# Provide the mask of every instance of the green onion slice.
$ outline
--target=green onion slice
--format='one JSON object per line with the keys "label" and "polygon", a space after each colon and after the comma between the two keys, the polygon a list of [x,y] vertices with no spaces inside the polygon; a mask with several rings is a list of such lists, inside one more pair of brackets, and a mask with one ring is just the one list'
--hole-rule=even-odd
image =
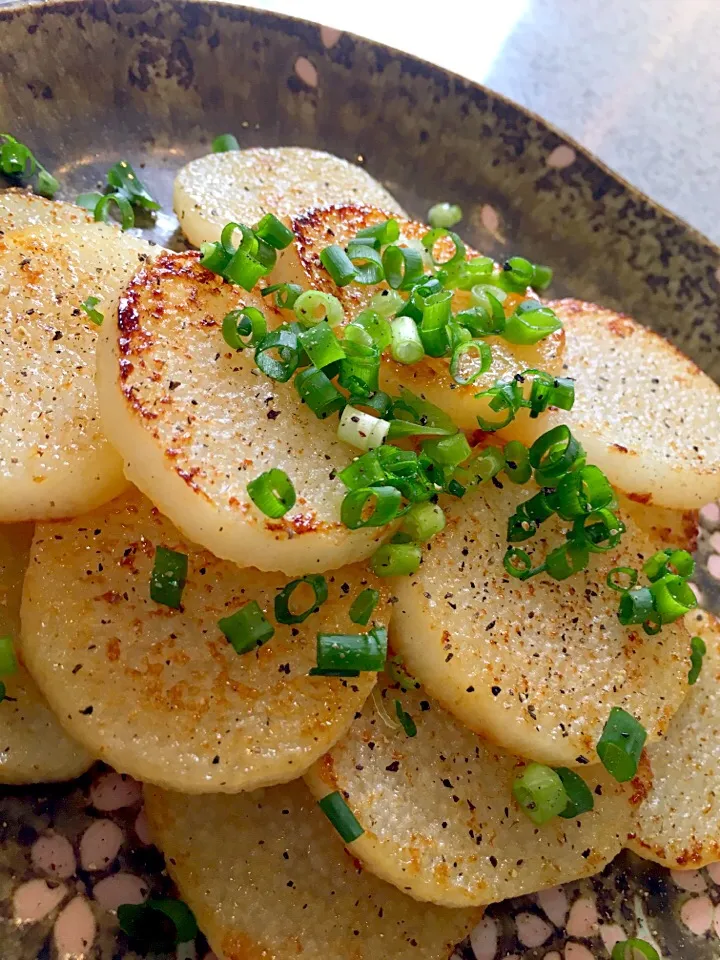
{"label": "green onion slice", "polygon": [[[448,269],[464,261],[466,253],[466,248],[460,237],[455,233],[449,230],[442,228],[433,228],[422,237],[422,245],[429,254],[435,267],[442,267]],[[448,237],[452,242],[454,246],[454,251],[450,258],[444,261],[437,260],[434,255],[434,249],[439,240]]]}
{"label": "green onion slice", "polygon": [[458,432],[453,435],[423,442],[423,452],[435,462],[443,466],[454,468],[470,457],[472,450],[463,432]]}
{"label": "green onion slice", "polygon": [[[275,598],[274,605],[275,618],[278,623],[287,625],[302,623],[328,599],[328,590],[326,578],[321,575],[308,575],[289,582]],[[313,600],[305,610],[297,614],[290,613],[290,602],[294,593],[303,584],[309,585],[313,592]]]}
{"label": "green onion slice", "polygon": [[2,636],[0,639],[0,676],[7,676],[15,674],[18,669],[18,663],[15,652],[12,638],[8,636]]}
{"label": "green onion slice", "polygon": [[120,161],[109,169],[107,175],[107,184],[116,191],[116,196],[122,196],[134,206],[140,207],[148,211],[155,211],[160,209],[160,204],[154,200],[130,164],[126,161]]}
{"label": "green onion slice", "polygon": [[263,288],[260,292],[263,297],[274,294],[275,305],[281,309],[293,310],[297,300],[303,291],[300,285],[292,283],[279,283]]}
{"label": "green onion slice", "polygon": [[287,248],[292,242],[294,238],[293,232],[284,223],[271,213],[267,213],[261,219],[256,226],[254,231],[257,237],[275,249],[280,250]]}
{"label": "green onion slice", "polygon": [[255,363],[262,372],[271,379],[280,382],[287,382],[295,372],[300,362],[300,347],[298,335],[289,325],[283,325],[265,335],[256,345],[255,354]]}
{"label": "green onion slice", "polygon": [[376,486],[352,490],[346,494],[341,506],[341,520],[346,527],[353,530],[369,527],[379,527],[391,522],[397,517],[401,506],[401,495],[399,490],[392,486]]}
{"label": "green onion slice", "polygon": [[446,524],[445,514],[438,504],[424,502],[413,504],[403,518],[402,530],[409,535],[412,541],[419,542],[426,542],[443,530]]}
{"label": "green onion slice", "polygon": [[571,769],[562,767],[555,770],[565,789],[568,799],[567,805],[559,815],[566,819],[572,819],[594,809],[594,800],[593,793],[581,776]]}
{"label": "green onion slice", "polygon": [[559,516],[568,521],[578,519],[608,506],[614,500],[614,492],[605,474],[595,465],[586,465],[580,469],[564,476],[559,481],[556,494],[557,512]]}
{"label": "green onion slice", "polygon": [[351,241],[347,249],[347,255],[356,272],[354,282],[363,285],[379,284],[384,278],[384,272],[380,253],[371,246],[361,241]]}
{"label": "green onion slice", "polygon": [[133,227],[135,222],[135,217],[131,204],[128,199],[119,194],[107,194],[100,199],[96,205],[94,211],[94,218],[96,222],[111,223],[110,210],[110,206],[115,206],[119,212],[121,229],[125,231]]}
{"label": "green onion slice", "polygon": [[393,218],[387,220],[361,229],[356,235],[356,239],[361,240],[369,245],[373,246],[377,249],[388,244],[393,243],[399,239],[400,231],[398,222]]}
{"label": "green onion slice", "polygon": [[102,325],[104,318],[103,313],[95,309],[100,300],[98,297],[90,296],[80,305],[82,310],[84,311],[92,323],[98,326]]}
{"label": "green onion slice", "polygon": [[142,944],[145,949],[151,952],[164,952],[175,947],[179,944],[194,940],[198,933],[198,927],[193,913],[183,901],[169,898],[153,898],[138,904],[123,904],[117,907],[117,916],[120,929],[129,937]]}
{"label": "green onion slice", "polygon": [[697,599],[695,593],[683,577],[676,575],[667,575],[652,584],[649,588],[653,598],[653,607],[659,624],[668,624],[674,622],[697,606]]}
{"label": "green onion slice", "polygon": [[528,553],[520,548],[509,547],[503,559],[503,565],[507,573],[514,578],[522,580],[528,579],[532,573],[532,561]]}
{"label": "green onion slice", "polygon": [[635,938],[629,938],[629,939],[616,943],[612,950],[611,960],[660,960],[660,956],[653,946],[643,939]]}
{"label": "green onion slice", "polygon": [[175,609],[180,608],[182,596],[188,574],[188,559],[187,555],[162,546],[157,546],[155,553],[154,563],[150,579],[150,596],[153,601]]}
{"label": "green onion slice", "polygon": [[626,528],[622,521],[610,510],[606,508],[601,508],[578,518],[573,522],[572,537],[579,542],[584,542],[591,552],[606,552],[617,547]]}
{"label": "green onion slice", "polygon": [[339,439],[360,450],[369,451],[381,446],[387,437],[391,424],[386,420],[364,412],[355,407],[348,404],[344,408],[339,422],[337,434]]}
{"label": "green onion slice", "polygon": [[350,608],[349,615],[352,622],[364,626],[368,623],[380,598],[380,592],[372,588],[365,588],[355,599]]}
{"label": "green onion slice", "polygon": [[344,286],[355,280],[357,276],[357,270],[344,250],[339,245],[330,245],[322,250],[320,254],[320,261],[338,288]]}
{"label": "green onion slice", "polygon": [[459,222],[464,217],[460,205],[443,202],[434,205],[429,210],[427,216],[429,224],[434,228],[450,228]]}
{"label": "green onion slice", "polygon": [[296,493],[293,485],[287,474],[281,469],[274,468],[261,474],[247,484],[247,490],[250,497],[261,512],[273,519],[278,519],[285,515],[296,503]]}
{"label": "green onion slice", "polygon": [[645,729],[633,716],[620,707],[613,707],[597,745],[596,750],[603,765],[614,779],[621,783],[631,780],[636,774],[640,758],[647,736]]}
{"label": "green onion slice", "polygon": [[58,180],[48,172],[46,168],[40,163],[27,146],[19,141],[8,133],[0,133],[0,138],[3,142],[0,148],[0,172],[11,178],[28,178],[37,173],[36,192],[48,198],[52,199],[60,187]]}
{"label": "green onion slice", "polygon": [[0,683],[0,703],[3,702],[6,698],[7,691],[6,686],[1,680]]}
{"label": "green onion slice", "polygon": [[562,323],[552,310],[536,300],[532,299],[523,301],[519,304],[512,315],[507,319],[503,333],[503,337],[509,342],[518,345],[530,345],[536,343],[562,328]]}
{"label": "green onion slice", "polygon": [[317,669],[322,670],[355,670],[363,672],[376,672],[383,669],[387,656],[387,630],[383,627],[376,627],[366,633],[356,634],[335,634],[317,633]]}
{"label": "green onion slice", "polygon": [[410,365],[418,362],[425,354],[425,349],[415,322],[410,316],[397,317],[391,321],[391,354],[394,360],[405,365]]}
{"label": "green onion slice", "polygon": [[411,715],[404,710],[400,700],[396,699],[394,702],[395,710],[396,715],[407,737],[412,738],[417,735],[417,726]]}
{"label": "green onion slice", "polygon": [[330,294],[315,290],[309,290],[302,293],[295,302],[293,308],[296,316],[301,324],[307,326],[315,324],[325,320],[333,327],[344,321],[344,314],[342,305],[336,297]]}
{"label": "green onion slice", "polygon": [[214,139],[212,143],[212,153],[219,153],[235,151],[240,149],[239,143],[235,136],[231,134],[221,134]]}
{"label": "green onion slice", "polygon": [[394,684],[396,684],[404,693],[414,689],[420,689],[421,685],[408,671],[401,656],[395,655],[386,662],[385,671]]}
{"label": "green onion slice", "polygon": [[336,791],[319,801],[318,805],[340,836],[344,843],[351,843],[363,835],[364,830],[360,825],[341,794]]}
{"label": "green onion slice", "polygon": [[302,331],[298,336],[299,341],[314,366],[319,369],[344,359],[346,355],[344,350],[327,321],[321,322]]}
{"label": "green onion slice", "polygon": [[423,275],[423,262],[422,255],[412,247],[400,246],[392,244],[385,248],[382,255],[382,265],[385,277],[389,286],[394,290],[401,289],[407,289]]}
{"label": "green onion slice", "polygon": [[518,484],[526,484],[532,475],[532,469],[529,458],[529,450],[521,441],[513,440],[507,443],[503,450],[503,454],[505,462],[504,470],[506,475],[511,482]]}
{"label": "green onion slice", "polygon": [[618,609],[618,619],[623,626],[645,623],[654,613],[654,605],[653,596],[649,588],[644,587],[630,589],[624,592],[620,598]]}
{"label": "green onion slice", "polygon": [[550,767],[537,763],[530,763],[513,782],[512,790],[514,798],[525,814],[537,825],[542,825],[563,812],[568,804],[568,795],[561,779],[557,772]]}
{"label": "green onion slice", "polygon": [[707,652],[706,644],[700,636],[694,636],[691,640],[691,653],[690,657],[691,663],[691,668],[688,674],[688,685],[694,685],[697,681],[701,671],[704,657]]}
{"label": "green onion slice", "polygon": [[274,628],[265,617],[257,602],[253,600],[247,603],[228,617],[222,618],[218,621],[218,627],[232,646],[237,654],[244,654],[268,642],[274,634]]}
{"label": "green onion slice", "polygon": [[[636,586],[638,579],[638,570],[628,567],[616,567],[609,572],[606,578],[607,586],[620,593],[624,593]],[[622,581],[626,578],[626,582]]]}
{"label": "green onion slice", "polygon": [[498,382],[492,387],[475,395],[475,399],[486,401],[491,412],[505,415],[491,421],[482,415],[477,415],[477,421],[480,428],[486,432],[494,432],[507,426],[514,418],[521,405],[521,396],[515,381],[509,382]]}
{"label": "green onion slice", "polygon": [[469,340],[459,344],[453,351],[450,363],[450,373],[456,383],[465,386],[474,382],[489,370],[492,364],[492,354],[490,346],[482,340]]}
{"label": "green onion slice", "polygon": [[248,346],[255,346],[267,335],[267,322],[261,311],[254,307],[246,306],[229,312],[224,318],[222,324],[222,335],[228,346],[235,350],[242,350]]}
{"label": "green onion slice", "polygon": [[392,337],[390,324],[378,311],[368,309],[363,311],[349,324],[344,328],[344,335],[345,339],[366,344],[374,344],[381,353],[390,345]]}
{"label": "green onion slice", "polygon": [[392,543],[382,545],[373,555],[371,559],[371,566],[374,573],[379,576],[396,576],[411,575],[419,568],[421,560],[421,548],[415,543]]}
{"label": "green onion slice", "polygon": [[294,384],[300,397],[319,419],[324,419],[334,413],[344,409],[347,404],[345,398],[331,381],[324,371],[318,370],[315,366],[310,366],[298,373],[294,380]]}
{"label": "green onion slice", "polygon": [[675,574],[687,579],[693,575],[695,568],[695,563],[691,553],[681,549],[666,548],[652,556],[643,566],[643,571],[651,582],[655,582],[668,574]]}
{"label": "green onion slice", "polygon": [[555,549],[548,554],[544,565],[547,572],[552,578],[561,581],[585,569],[589,561],[589,549],[586,541],[569,538],[566,543]]}

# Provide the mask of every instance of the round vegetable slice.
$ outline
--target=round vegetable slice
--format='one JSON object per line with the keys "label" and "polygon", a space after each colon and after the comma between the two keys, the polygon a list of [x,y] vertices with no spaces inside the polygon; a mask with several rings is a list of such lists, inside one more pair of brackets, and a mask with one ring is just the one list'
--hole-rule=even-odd
{"label": "round vegetable slice", "polygon": [[6,234],[13,230],[39,225],[60,225],[70,223],[93,223],[93,215],[83,208],[67,202],[49,200],[43,197],[20,188],[11,188],[0,191],[0,233]]}
{"label": "round vegetable slice", "polygon": [[[197,254],[165,254],[132,281],[122,301],[117,322],[104,325],[98,353],[98,385],[104,428],[124,458],[126,474],[189,538],[234,563],[299,575],[331,569],[368,557],[387,534],[387,528],[366,528],[350,531],[341,521],[340,511],[346,488],[336,474],[350,462],[354,451],[338,439],[333,419],[321,420],[300,399],[293,383],[272,380],[258,370],[252,351],[229,349],[221,334],[222,319],[231,311],[249,305],[260,308],[275,326],[280,318],[258,295],[245,293],[199,266]],[[274,375],[284,377],[289,348],[281,345]],[[292,331],[277,331],[293,340]]]}
{"label": "round vegetable slice", "polygon": [[[9,675],[0,674],[5,693],[0,705],[0,784],[25,784],[67,780],[78,776],[92,764],[92,756],[67,736],[22,663],[18,662],[17,671]],[[10,639],[17,660],[20,632],[20,608],[23,580],[27,566],[33,529],[31,524],[13,524],[0,527],[0,637]]]}
{"label": "round vegetable slice", "polygon": [[564,322],[566,338],[565,375],[576,379],[575,402],[572,411],[557,411],[535,420],[520,416],[505,432],[527,440],[560,422],[567,423],[587,451],[589,461],[598,464],[615,486],[642,502],[681,510],[698,508],[720,496],[720,436],[716,428],[720,418],[720,387],[664,338],[628,317],[589,303],[566,299],[549,304]]}
{"label": "round vegetable slice", "polygon": [[[720,859],[720,811],[716,800],[720,789],[720,690],[717,683],[720,670],[720,622],[708,613],[693,613],[686,616],[686,624],[690,634],[700,636],[706,649],[696,683],[690,687],[686,700],[671,722],[667,737],[648,747],[648,758],[652,768],[652,787],[639,807],[628,845],[636,854],[674,869],[695,869]],[[691,646],[688,641],[685,664],[689,673]]]}
{"label": "round vegetable slice", "polygon": [[[564,348],[564,333],[560,330],[533,346],[514,345],[497,336],[487,337],[485,341],[492,352],[492,362],[486,371],[476,376],[483,366],[483,356],[476,351],[466,353],[461,366],[462,378],[471,382],[460,384],[451,376],[451,355],[440,357],[424,356],[417,362],[408,364],[396,361],[388,351],[384,354],[381,375],[381,389],[397,395],[401,387],[407,387],[447,412],[459,427],[466,430],[478,429],[477,414],[487,414],[486,405],[474,398],[476,394],[490,387],[499,379],[509,379],[526,369],[543,369],[550,373],[560,373]],[[296,240],[273,272],[274,279],[328,292],[338,297],[344,308],[347,322],[354,320],[362,311],[372,306],[374,298],[390,292],[387,283],[369,286],[353,282],[338,288],[320,262],[319,256],[331,236],[333,244],[344,246],[362,230],[386,221],[389,215],[385,210],[348,204],[340,205],[310,210],[294,218],[292,225]],[[419,222],[396,217],[400,230],[399,244],[423,252],[421,241],[430,228]],[[469,292],[458,291],[453,298],[453,311],[463,310],[471,305]],[[454,246],[446,237],[438,242],[436,250],[443,260],[451,255]],[[426,269],[432,269],[431,262],[424,253]],[[519,302],[522,298],[511,294],[511,302]],[[476,256],[475,251],[469,248],[467,256]]]}
{"label": "round vegetable slice", "polygon": [[[277,624],[273,615],[274,598],[286,584],[286,578],[221,561],[188,542],[148,501],[134,492],[101,509],[74,520],[37,526],[23,597],[23,653],[26,663],[66,729],[81,743],[117,769],[140,779],[187,792],[235,792],[297,777],[344,732],[376,680],[373,672],[349,679],[308,676],[316,661],[316,632],[358,633],[349,616],[352,597],[367,585],[383,590],[360,568],[346,568],[327,576],[328,599],[299,626]],[[178,600],[171,580],[183,580],[179,607],[167,605]],[[374,614],[381,623],[389,611],[383,602]],[[177,559],[187,557],[186,576]]]}
{"label": "round vegetable slice", "polygon": [[204,241],[217,241],[224,226],[232,221],[254,225],[269,211],[290,225],[290,218],[309,208],[345,202],[370,203],[393,213],[403,213],[396,200],[364,169],[325,152],[299,147],[251,148],[250,149],[210,154],[190,162],[177,175],[174,188],[174,207],[184,234],[192,244],[199,247]]}
{"label": "round vegetable slice", "polygon": [[150,245],[101,224],[60,224],[32,227],[7,234],[0,244],[0,398],[4,412],[0,424],[0,522],[51,518],[76,514],[113,498],[126,486],[120,457],[106,440],[100,426],[94,376],[98,328],[80,306],[91,297],[98,298],[97,310],[107,312],[127,281],[152,252]]}
{"label": "round vegetable slice", "polygon": [[286,956],[289,948],[307,960],[378,960],[381,956],[397,960],[447,960],[456,945],[480,917],[477,909],[447,910],[418,903],[372,875],[344,853],[342,842],[301,781],[260,792],[233,796],[188,797],[145,787],[146,807],[154,836],[166,857],[168,869],[218,957],[233,960],[252,957],[280,958]]}
{"label": "round vegetable slice", "polygon": [[[481,740],[430,699],[425,691],[411,686],[403,690],[383,677],[345,737],[306,774],[306,781],[318,800],[338,790],[365,832],[347,845],[349,852],[373,872],[413,896],[447,906],[491,903],[596,873],[622,848],[631,818],[631,787],[618,785],[599,765],[584,768],[581,774],[594,794],[594,809],[570,820],[557,817],[537,827],[513,799],[513,782],[528,768],[526,763]],[[416,733],[399,722],[398,702],[403,714],[411,716]]]}
{"label": "round vegetable slice", "polygon": [[[589,556],[587,569],[558,582],[543,573],[525,581],[507,575],[503,563],[508,519],[519,505],[537,493],[537,488],[504,483],[502,489],[487,484],[447,508],[447,527],[434,538],[417,573],[392,584],[398,599],[392,642],[412,672],[440,702],[468,726],[512,752],[551,765],[571,766],[596,761],[595,746],[612,707],[620,706],[642,723],[651,740],[664,733],[686,690],[688,634],[681,622],[664,626],[660,635],[648,638],[640,627],[623,627],[617,617],[618,593],[606,586],[607,574],[616,567],[638,568],[656,550],[628,516],[627,529],[618,547]],[[534,568],[563,543],[567,525],[556,519],[545,520],[536,536],[523,544]]]}

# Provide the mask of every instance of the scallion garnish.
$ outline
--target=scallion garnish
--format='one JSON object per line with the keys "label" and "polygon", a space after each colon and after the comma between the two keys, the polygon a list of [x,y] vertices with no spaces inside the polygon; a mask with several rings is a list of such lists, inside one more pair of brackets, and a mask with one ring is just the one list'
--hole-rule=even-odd
{"label": "scallion garnish", "polygon": [[349,243],[347,250],[347,255],[355,270],[354,282],[363,285],[371,285],[380,283],[384,278],[384,270],[380,253],[371,246],[359,240]]}
{"label": "scallion garnish", "polygon": [[697,599],[693,590],[682,576],[674,575],[667,575],[651,584],[649,589],[653,598],[653,609],[659,624],[668,624],[674,622],[697,606]]}
{"label": "scallion garnish", "polygon": [[691,652],[690,656],[691,664],[691,668],[688,674],[688,685],[695,685],[700,675],[703,663],[703,659],[707,651],[706,645],[702,638],[698,636],[694,636],[691,640]]}
{"label": "scallion garnish", "polygon": [[519,345],[530,345],[536,343],[562,328],[562,323],[554,312],[548,307],[536,300],[530,299],[521,302],[516,308],[514,312],[506,321],[503,336],[508,342]]}
{"label": "scallion garnish", "polygon": [[302,293],[294,303],[293,309],[298,320],[302,325],[309,326],[326,320],[332,328],[345,320],[342,305],[338,299],[331,294],[316,290],[309,290]]}
{"label": "scallion garnish", "polygon": [[128,200],[133,206],[149,211],[155,211],[160,209],[160,204],[154,200],[130,164],[126,161],[120,161],[112,166],[107,173],[107,184],[114,192],[114,196],[121,196]]}
{"label": "scallion garnish", "polygon": [[660,956],[653,946],[643,939],[635,938],[630,938],[615,944],[612,950],[611,960],[660,960]]}
{"label": "scallion garnish", "polygon": [[104,319],[103,313],[95,309],[101,298],[90,296],[80,305],[81,309],[85,312],[91,322],[97,326],[101,326]]}
{"label": "scallion garnish", "polygon": [[271,213],[266,213],[254,228],[255,235],[276,250],[281,250],[287,248],[292,242],[294,238],[293,232],[280,220]]}
{"label": "scallion garnish", "polygon": [[403,518],[402,530],[410,536],[412,541],[419,542],[426,542],[443,530],[446,524],[445,514],[438,504],[425,502],[412,505]]}
{"label": "scallion garnish", "polygon": [[401,493],[395,486],[375,486],[366,488],[360,488],[349,491],[343,500],[341,507],[341,520],[346,527],[353,530],[362,528],[383,526],[393,521],[398,515],[401,504]]}
{"label": "scallion garnish", "polygon": [[552,282],[553,271],[547,266],[533,264],[525,258],[514,256],[505,261],[502,271],[497,277],[497,282],[509,291],[523,293],[530,286],[537,290],[542,291]]}
{"label": "scallion garnish", "polygon": [[398,317],[391,321],[391,352],[393,359],[402,364],[410,365],[418,362],[425,355],[425,350],[415,322],[409,316]]}
{"label": "scallion garnish", "polygon": [[537,825],[542,825],[563,812],[568,804],[568,795],[561,779],[557,772],[548,766],[531,762],[513,782],[512,790],[514,798],[525,814]]}
{"label": "scallion garnish", "polygon": [[522,397],[515,381],[510,382],[498,382],[494,386],[475,395],[476,400],[486,400],[490,411],[502,415],[492,421],[483,415],[477,415],[477,421],[480,428],[486,432],[494,432],[508,426],[514,419],[521,405]]}
{"label": "scallion garnish", "polygon": [[269,623],[257,602],[254,600],[247,603],[228,617],[222,618],[218,621],[218,627],[232,646],[237,654],[244,654],[268,642],[273,636],[275,631],[273,626]]}
{"label": "scallion garnish", "polygon": [[37,159],[29,148],[8,133],[0,133],[0,139],[3,143],[0,147],[0,171],[6,176],[15,180],[29,179],[37,173],[36,187],[37,193],[51,199],[59,189],[60,184]]}
{"label": "scallion garnish", "polygon": [[298,336],[300,344],[307,354],[311,362],[316,368],[321,369],[344,359],[346,355],[345,351],[327,321],[323,321],[300,332]]}
{"label": "scallion garnish", "polygon": [[510,481],[517,484],[525,484],[530,478],[532,474],[532,468],[529,458],[529,450],[522,442],[515,440],[508,442],[503,449],[503,453],[505,461],[504,472]]}
{"label": "scallion garnish", "polygon": [[110,193],[106,195],[101,195],[94,208],[94,218],[96,222],[111,223],[110,208],[115,206],[120,216],[120,225],[122,230],[125,231],[132,228],[135,223],[135,218],[132,206],[129,200],[122,195]]}
{"label": "scallion garnish", "polygon": [[462,219],[463,215],[460,205],[443,202],[434,205],[430,208],[427,215],[428,223],[435,228],[449,228],[455,225]]}
{"label": "scallion garnish", "polygon": [[138,904],[123,904],[117,907],[117,916],[120,929],[128,936],[142,945],[144,949],[153,952],[165,952],[169,949],[174,949],[179,944],[194,940],[198,933],[198,927],[193,913],[184,901],[168,898],[152,898]]}
{"label": "scallion garnish", "polygon": [[364,626],[368,623],[375,609],[380,597],[379,591],[372,588],[365,588],[355,599],[350,608],[349,615],[352,622]]}
{"label": "scallion garnish", "polygon": [[255,346],[267,335],[267,322],[261,311],[251,306],[246,306],[229,312],[224,318],[222,324],[222,334],[225,341],[232,349],[241,350],[249,346]]}
{"label": "scallion garnish", "polygon": [[527,579],[531,576],[533,568],[532,561],[529,554],[525,551],[516,547],[509,547],[506,552],[503,559],[503,565],[507,573],[511,576],[517,579],[523,580]]}
{"label": "scallion garnish", "polygon": [[157,546],[155,553],[154,563],[150,579],[150,596],[153,601],[175,609],[179,610],[188,572],[188,559],[187,555],[162,546]]}
{"label": "scallion garnish", "polygon": [[404,306],[405,300],[400,293],[392,289],[384,289],[373,295],[370,301],[369,308],[385,319],[391,318]]}
{"label": "scallion garnish", "polygon": [[234,135],[225,133],[218,136],[212,141],[212,153],[220,153],[240,150],[240,146],[238,141]]}
{"label": "scallion garnish", "polygon": [[392,244],[385,248],[382,255],[382,265],[386,281],[393,290],[406,289],[418,280],[423,275],[423,262],[422,255],[412,247],[400,246]]}
{"label": "scallion garnish", "polygon": [[320,254],[320,261],[338,288],[344,286],[355,280],[357,274],[357,270],[344,250],[339,245],[330,245],[322,250]]}
{"label": "scallion garnish", "polygon": [[399,223],[392,218],[387,220],[361,229],[356,235],[356,239],[360,240],[373,246],[377,249],[398,240],[400,235]]}
{"label": "scallion garnish", "polygon": [[379,576],[396,576],[409,575],[417,571],[420,565],[422,553],[421,549],[417,544],[411,543],[401,544],[397,543],[383,544],[373,555],[371,559],[371,566],[374,573]]}
{"label": "scallion garnish", "polygon": [[381,314],[374,310],[364,310],[349,324],[344,328],[344,338],[349,341],[361,343],[368,346],[374,344],[381,353],[390,345],[392,337],[390,324]]}
{"label": "scallion garnish", "polygon": [[646,730],[633,716],[621,708],[613,706],[596,748],[597,754],[606,770],[620,783],[630,781],[636,774],[640,758],[647,736]]}
{"label": "scallion garnish", "polygon": [[319,419],[325,419],[333,413],[340,411],[347,405],[344,397],[323,370],[319,370],[313,366],[309,366],[295,375],[294,384],[300,397]]}
{"label": "scallion garnish", "polygon": [[281,309],[293,310],[297,300],[303,291],[300,285],[292,283],[278,283],[262,289],[260,292],[263,297],[274,294],[275,305]]}
{"label": "scallion garnish", "polygon": [[268,333],[257,343],[254,356],[256,365],[269,378],[278,382],[287,382],[298,368],[300,361],[300,347],[298,333],[289,325],[283,325]]}
{"label": "scallion garnish", "polygon": [[[458,234],[444,228],[437,227],[432,229],[422,237],[421,241],[424,248],[430,256],[435,267],[441,267],[446,270],[450,269],[464,261],[466,252],[466,247]],[[444,238],[448,238],[452,242],[454,249],[453,254],[447,260],[441,261],[437,260],[434,255],[435,245]]]}
{"label": "scallion garnish", "polygon": [[[308,575],[289,582],[275,598],[274,605],[275,618],[278,623],[286,625],[302,623],[328,599],[328,588],[326,578],[321,575]],[[308,585],[313,590],[313,600],[303,612],[293,614],[290,609],[290,603],[293,595],[303,584]]]}
{"label": "scallion garnish", "polygon": [[655,554],[644,564],[643,571],[650,582],[655,582],[670,574],[678,575],[686,579],[693,575],[695,568],[695,563],[691,553],[681,549],[668,548]]}
{"label": "scallion garnish", "polygon": [[282,469],[274,468],[261,474],[247,484],[247,490],[250,497],[261,512],[273,519],[278,519],[285,515],[296,503],[296,493],[293,485],[287,474]]}
{"label": "scallion garnish", "polygon": [[[628,567],[617,567],[608,572],[606,579],[607,586],[620,593],[624,593],[636,586],[638,579],[638,570]],[[627,578],[624,584],[621,578]]]}
{"label": "scallion garnish", "polygon": [[368,451],[377,448],[384,442],[390,428],[390,423],[386,420],[368,414],[348,404],[344,409],[339,422],[337,434],[339,439],[358,449]]}
{"label": "scallion garnish", "polygon": [[565,543],[551,551],[547,556],[543,566],[546,572],[555,580],[562,581],[586,568],[589,561],[589,550],[588,543],[582,539],[575,539],[571,537]]}
{"label": "scallion garnish", "polygon": [[0,676],[7,676],[15,674],[18,669],[18,665],[13,642],[11,637],[3,635],[0,639]]}
{"label": "scallion garnish", "polygon": [[562,767],[555,770],[565,789],[568,800],[565,808],[559,814],[562,818],[571,819],[581,815],[594,809],[594,800],[593,793],[581,776],[571,769]]}
{"label": "scallion garnish", "polygon": [[411,715],[404,710],[401,701],[397,699],[394,702],[396,715],[407,737],[412,738],[417,735],[417,726]]}
{"label": "scallion garnish", "polygon": [[[457,345],[453,351],[450,363],[450,373],[455,383],[464,386],[471,384],[490,369],[492,362],[492,354],[490,346],[482,340],[468,340]],[[467,372],[463,371],[468,368]]]}
{"label": "scallion garnish", "polygon": [[356,634],[337,634],[317,633],[317,668],[322,671],[329,670],[349,670],[365,672],[377,672],[383,669],[387,656],[387,632],[384,627],[377,626],[366,633]]}
{"label": "scallion garnish", "polygon": [[363,835],[364,831],[340,793],[336,791],[319,801],[318,805],[342,839],[344,843],[351,843]]}

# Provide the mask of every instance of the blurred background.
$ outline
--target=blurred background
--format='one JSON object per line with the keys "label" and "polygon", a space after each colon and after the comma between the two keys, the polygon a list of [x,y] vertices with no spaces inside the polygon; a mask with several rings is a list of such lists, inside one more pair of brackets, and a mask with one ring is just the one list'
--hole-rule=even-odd
{"label": "blurred background", "polygon": [[720,0],[447,0],[443,3],[372,0],[344,4],[333,0],[254,0],[249,6],[289,14],[360,34],[427,59],[506,95],[567,132],[631,182],[719,243],[718,199],[720,195]]}

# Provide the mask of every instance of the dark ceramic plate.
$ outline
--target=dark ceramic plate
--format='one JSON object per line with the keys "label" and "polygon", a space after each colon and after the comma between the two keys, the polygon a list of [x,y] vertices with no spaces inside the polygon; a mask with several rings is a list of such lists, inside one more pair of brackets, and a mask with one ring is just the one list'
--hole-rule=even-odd
{"label": "dark ceramic plate", "polygon": [[[76,2],[0,7],[0,128],[31,144],[61,181],[66,198],[95,186],[111,163],[123,157],[139,167],[165,211],[148,231],[164,244],[178,244],[177,223],[170,214],[173,174],[182,163],[206,152],[213,136],[233,130],[243,146],[293,144],[318,147],[364,164],[421,218],[431,202],[448,197],[463,204],[467,239],[493,256],[519,250],[556,268],[555,295],[571,294],[626,311],[668,336],[708,372],[720,378],[720,251],[695,231],[647,199],[546,123],[494,94],[445,71],[373,43],[303,22],[213,3],[82,0]],[[0,957],[5,960],[75,956],[104,960],[138,957],[117,928],[112,907],[145,889],[168,890],[161,856],[148,843],[135,784],[98,768],[74,785],[0,793]],[[493,908],[473,938],[476,960],[589,960],[608,957],[613,941],[635,933],[654,938],[667,960],[720,957],[720,868],[677,876],[625,854],[597,878]],[[108,860],[100,869],[88,862],[81,840],[90,826],[108,836]],[[204,959],[207,946],[202,941],[178,949],[181,960]],[[468,944],[459,948],[464,957],[474,956]]]}

